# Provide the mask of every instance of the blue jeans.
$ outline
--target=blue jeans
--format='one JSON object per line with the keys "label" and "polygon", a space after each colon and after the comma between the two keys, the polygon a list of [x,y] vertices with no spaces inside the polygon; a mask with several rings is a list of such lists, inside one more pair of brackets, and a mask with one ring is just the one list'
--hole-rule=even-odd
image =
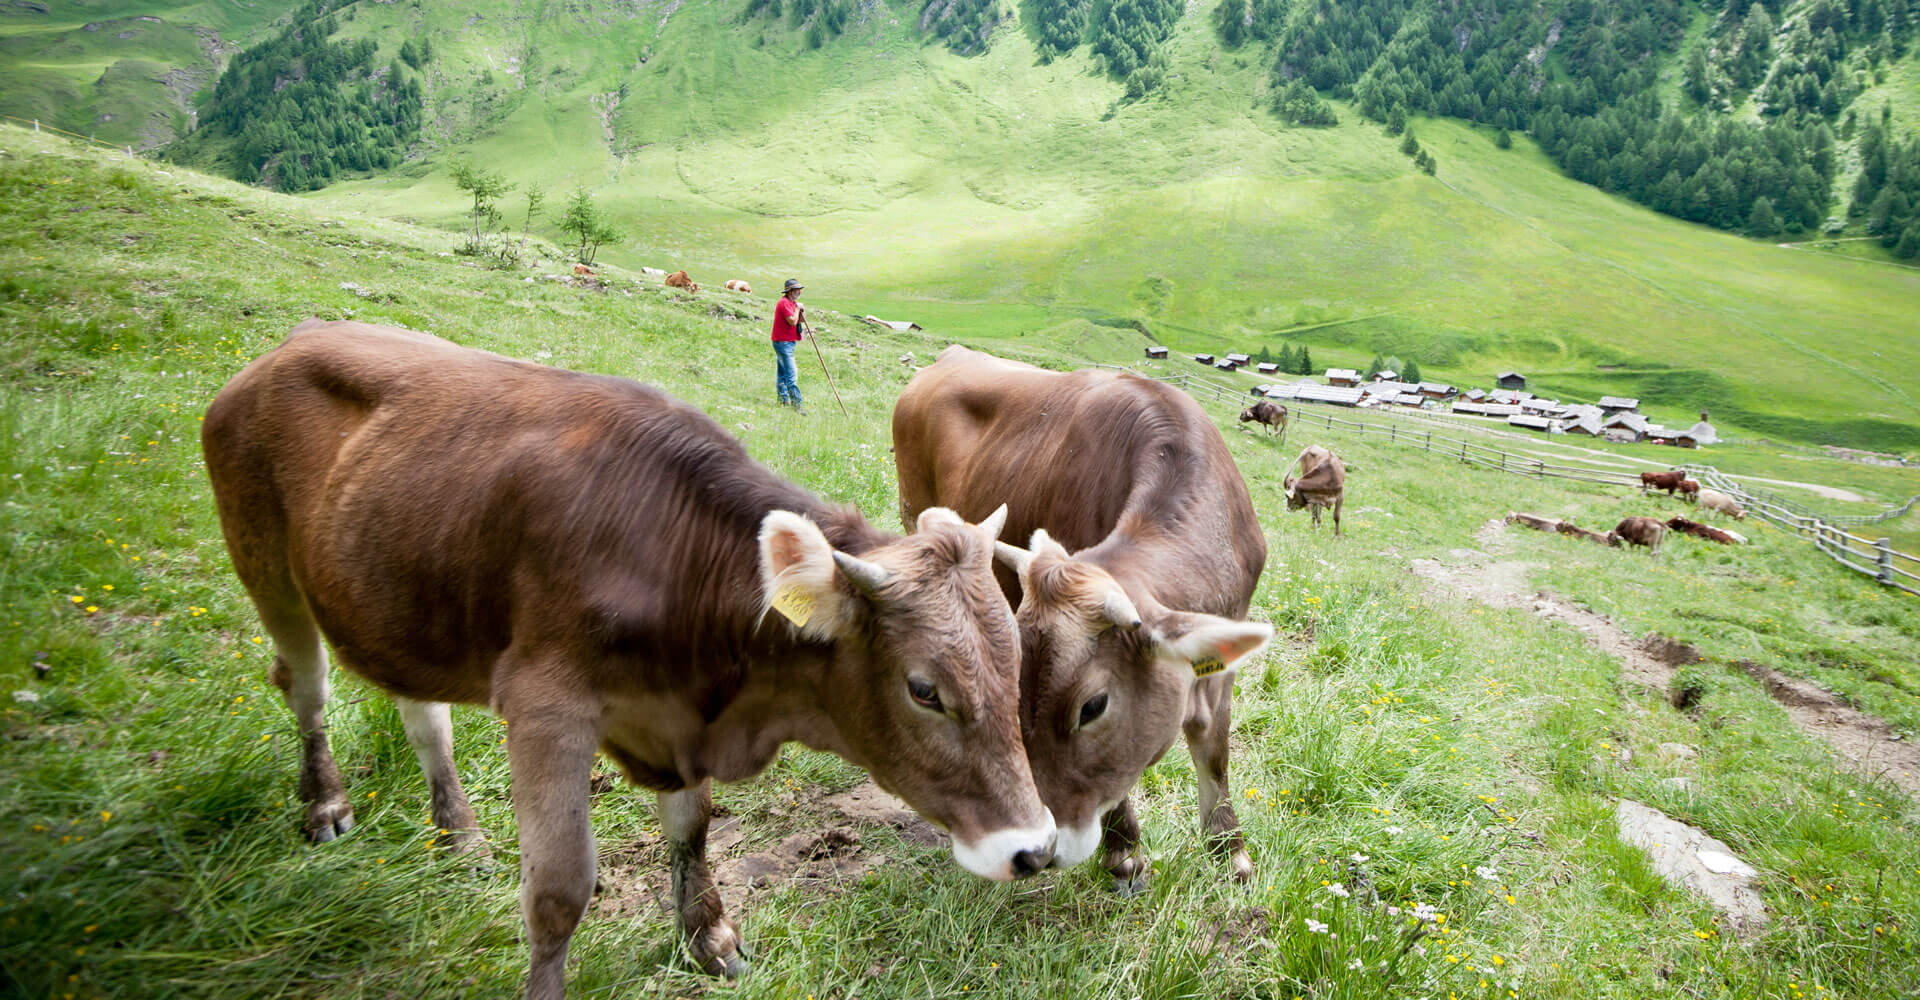
{"label": "blue jeans", "polygon": [[773,346],[776,358],[776,389],[779,404],[801,405],[802,399],[797,383],[797,371],[794,360],[794,352],[798,341],[774,341]]}

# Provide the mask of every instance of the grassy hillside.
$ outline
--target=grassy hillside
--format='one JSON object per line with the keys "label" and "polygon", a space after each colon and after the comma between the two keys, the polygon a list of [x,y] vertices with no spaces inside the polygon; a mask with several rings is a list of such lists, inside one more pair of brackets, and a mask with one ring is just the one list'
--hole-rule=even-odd
{"label": "grassy hillside", "polygon": [[[1259,873],[1240,886],[1197,843],[1190,763],[1177,750],[1146,774],[1138,798],[1155,874],[1150,894],[1124,902],[1086,867],[1004,887],[965,877],[941,851],[868,825],[856,830],[875,867],[845,881],[771,882],[739,912],[756,963],[739,996],[1470,997],[1895,996],[1920,990],[1919,809],[1899,791],[1831,760],[1736,664],[1748,660],[1824,683],[1913,738],[1920,735],[1920,604],[1884,593],[1760,526],[1745,550],[1673,543],[1657,560],[1482,524],[1515,508],[1599,523],[1672,506],[1610,490],[1519,480],[1341,434],[1296,433],[1285,448],[1237,430],[1225,408],[1215,413],[1255,498],[1272,553],[1253,605],[1281,637],[1238,681],[1233,786]],[[29,996],[510,996],[521,974],[515,838],[497,722],[479,709],[456,710],[457,757],[498,865],[477,867],[434,854],[423,783],[392,708],[360,682],[340,677],[328,723],[360,824],[339,842],[313,849],[298,836],[296,732],[263,673],[272,656],[227,562],[198,458],[197,415],[224,380],[308,315],[398,323],[521,357],[653,381],[712,413],[769,466],[888,525],[895,509],[886,415],[907,374],[897,355],[930,356],[947,337],[878,333],[815,306],[850,417],[831,408],[815,362],[801,368],[813,413],[800,419],[772,405],[764,338],[766,298],[683,297],[615,268],[604,292],[477,268],[446,255],[451,237],[0,129],[0,383],[0,688],[0,989]],[[665,861],[650,800],[617,784],[594,800],[605,887],[573,945],[576,991],[673,996],[710,991],[677,953],[661,898]],[[1568,627],[1443,596],[1407,570],[1413,559],[1438,559],[1471,578],[1480,559],[1609,615],[1632,635],[1657,630],[1698,645],[1685,712],[1625,681],[1619,663]],[[1711,832],[1757,868],[1771,925],[1744,942],[1614,836],[1613,797],[1636,797]],[[820,800],[862,780],[857,769],[791,748],[769,773],[716,794],[740,826],[716,843],[717,859],[737,858],[837,822]],[[1285,462],[1309,439],[1335,446],[1352,466],[1344,539],[1311,530],[1279,500]],[[1061,366],[1079,359],[1013,340],[992,346]],[[1416,935],[1415,903],[1446,915]]]}
{"label": "grassy hillside", "polygon": [[1189,349],[1249,349],[1302,339],[1324,364],[1363,362],[1378,351],[1418,359],[1429,376],[1478,385],[1506,366],[1537,373],[1547,393],[1635,393],[1682,414],[1707,407],[1736,432],[1803,440],[1848,440],[1899,449],[1920,446],[1920,402],[1894,372],[1920,369],[1920,347],[1908,318],[1920,301],[1920,270],[1780,248],[1677,222],[1566,179],[1525,142],[1500,152],[1489,133],[1449,121],[1416,120],[1412,129],[1441,162],[1437,178],[1420,175],[1392,140],[1344,109],[1337,129],[1287,129],[1258,107],[1267,68],[1258,48],[1222,53],[1200,17],[1185,18],[1169,47],[1175,71],[1162,91],[1133,104],[1079,55],[1041,65],[1024,34],[1005,31],[986,55],[963,59],[916,41],[885,6],[818,51],[778,24],[740,23],[729,5],[685,4],[664,21],[601,19],[591,48],[570,48],[585,18],[514,16],[435,29],[458,16],[386,8],[361,14],[353,29],[402,38],[377,18],[421,18],[449,56],[436,61],[441,86],[458,93],[488,72],[504,86],[487,127],[447,126],[454,146],[419,169],[337,186],[317,196],[332,206],[452,226],[462,206],[441,168],[457,156],[503,167],[518,183],[592,190],[631,234],[608,259],[762,282],[804,273],[818,300],[968,335],[1004,335],[1076,320],[1144,324],[1153,338]]}
{"label": "grassy hillside", "polygon": [[[804,274],[817,301],[966,335],[1008,337],[1086,321],[1200,351],[1307,342],[1322,364],[1362,364],[1377,352],[1419,360],[1427,376],[1483,385],[1496,370],[1522,368],[1549,394],[1636,394],[1677,415],[1708,407],[1731,433],[1902,450],[1920,449],[1920,401],[1898,373],[1920,369],[1910,316],[1920,304],[1920,270],[1896,265],[1871,241],[1807,243],[1790,250],[1678,222],[1567,179],[1523,138],[1509,151],[1494,149],[1491,133],[1453,121],[1415,120],[1412,129],[1440,164],[1436,178],[1420,174],[1390,139],[1342,104],[1338,128],[1286,129],[1266,109],[1270,53],[1259,43],[1223,50],[1203,6],[1184,16],[1167,45],[1168,81],[1144,101],[1130,102],[1085,52],[1042,63],[1022,25],[1001,30],[986,54],[963,59],[917,35],[914,4],[860,4],[841,35],[815,50],[786,18],[742,18],[742,3],[490,2],[467,4],[351,4],[341,8],[340,38],[377,40],[383,66],[407,39],[432,39],[435,55],[421,70],[430,110],[415,161],[392,173],[334,187],[315,196],[331,207],[454,227],[464,208],[445,171],[459,158],[502,168],[521,186],[591,190],[628,234],[603,252],[611,262],[689,268],[697,279],[745,278],[761,285]],[[5,92],[74,127],[118,45],[148,60],[186,59],[185,40],[204,27],[253,41],[272,13],[257,7],[110,5],[115,16],[150,16],[129,40],[83,27],[91,7],[54,3],[49,14],[0,18],[0,74],[52,73],[67,81],[59,96],[27,78]],[[1860,99],[1895,103],[1896,126],[1911,126],[1907,93],[1920,57],[1910,54]]]}
{"label": "grassy hillside", "polygon": [[111,143],[146,148],[162,145],[187,132],[194,93],[211,86],[228,54],[274,18],[287,13],[281,6],[261,2],[221,3],[160,0],[49,0],[8,5],[0,14],[0,114],[36,120]]}

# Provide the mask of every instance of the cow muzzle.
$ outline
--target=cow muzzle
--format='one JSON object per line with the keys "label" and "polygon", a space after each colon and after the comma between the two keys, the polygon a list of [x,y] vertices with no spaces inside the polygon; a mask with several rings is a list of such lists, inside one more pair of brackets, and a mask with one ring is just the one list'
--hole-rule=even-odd
{"label": "cow muzzle", "polygon": [[957,862],[971,873],[996,881],[1009,881],[1027,877],[1049,866],[1054,858],[1057,838],[1057,832],[1051,811],[1044,810],[1044,824],[1033,828],[1011,828],[994,831],[970,842],[955,835],[952,849]]}

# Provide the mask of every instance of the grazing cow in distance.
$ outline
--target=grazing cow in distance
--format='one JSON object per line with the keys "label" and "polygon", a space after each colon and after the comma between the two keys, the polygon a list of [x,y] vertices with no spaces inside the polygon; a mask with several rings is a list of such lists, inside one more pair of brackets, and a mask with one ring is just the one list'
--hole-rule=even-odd
{"label": "grazing cow in distance", "polygon": [[642,266],[640,270],[643,275],[655,277],[663,277],[668,273],[661,269],[648,266]]}
{"label": "grazing cow in distance", "polygon": [[1286,406],[1263,401],[1243,410],[1239,417],[1239,423],[1257,422],[1265,426],[1269,435],[1277,428],[1284,443],[1289,416]]}
{"label": "grazing cow in distance", "polygon": [[1337,456],[1321,446],[1313,445],[1304,450],[1296,460],[1300,476],[1287,475],[1283,482],[1289,511],[1309,507],[1314,526],[1319,527],[1322,508],[1331,507],[1336,538],[1341,535],[1341,510],[1344,502],[1345,466]]}
{"label": "grazing cow in distance", "polygon": [[647,385],[520,362],[403,329],[310,320],[228,382],[209,407],[202,430],[206,463],[232,562],[276,647],[270,678],[283,691],[301,729],[307,836],[325,842],[353,826],[353,813],[327,740],[328,642],[343,665],[393,696],[431,787],[433,823],[471,839],[475,820],[453,762],[449,702],[488,705],[503,718],[522,862],[522,907],[531,954],[528,997],[561,997],[568,944],[596,886],[588,775],[600,749],[636,783],[657,791],[679,926],[702,969],[734,976],[741,968],[739,932],[725,914],[704,857],[712,780],[739,781],[769,766],[789,739],[842,755],[953,835],[953,854],[968,870],[996,880],[1021,877],[1050,863],[1056,830],[1033,784],[1019,725],[1018,632],[993,572],[993,544],[1005,512],[972,527],[946,508],[925,510],[907,538],[875,530],[854,508],[832,505],[766,470],[711,418]]}
{"label": "grazing cow in distance", "polygon": [[1730,532],[1676,516],[1666,522],[1668,528],[1677,532],[1724,544],[1738,544],[1745,539],[1737,540]]}
{"label": "grazing cow in distance", "polygon": [[1731,497],[1724,493],[1713,489],[1704,488],[1699,491],[1698,504],[1701,508],[1730,516],[1738,520],[1744,519],[1745,515],[1744,509]]}
{"label": "grazing cow in distance", "polygon": [[595,275],[594,271],[584,263],[575,263],[572,269],[572,273],[577,276],[586,276],[590,277]]}
{"label": "grazing cow in distance", "polygon": [[752,289],[749,283],[745,281],[736,279],[726,281],[724,287],[728,290],[742,293],[751,294]]}
{"label": "grazing cow in distance", "polygon": [[686,272],[683,270],[667,275],[663,283],[669,287],[684,288],[691,292],[696,293],[700,290],[700,286],[696,283],[691,282]]}
{"label": "grazing cow in distance", "polygon": [[1664,472],[1644,472],[1640,474],[1643,495],[1652,488],[1663,489],[1671,495],[1687,478],[1685,472],[1678,470],[1673,470]]}
{"label": "grazing cow in distance", "polygon": [[1681,481],[1677,487],[1678,492],[1681,497],[1691,502],[1697,502],[1697,497],[1701,487],[1698,481],[1689,478]]}
{"label": "grazing cow in distance", "polygon": [[1649,517],[1629,517],[1619,522],[1611,535],[1631,544],[1648,548],[1651,554],[1657,554],[1666,530],[1666,525],[1657,519]]}
{"label": "grazing cow in distance", "polygon": [[1004,493],[1011,536],[1031,538],[1026,549],[1001,542],[1002,586],[1016,600],[1022,650],[1022,720],[1035,781],[1060,827],[1055,864],[1073,865],[1100,851],[1102,865],[1124,895],[1144,890],[1149,871],[1130,794],[1142,774],[1184,731],[1199,785],[1199,821],[1210,846],[1230,858],[1235,878],[1245,881],[1253,872],[1228,789],[1232,675],[1269,641],[1271,626],[1243,620],[1266,558],[1266,543],[1249,495],[1218,428],[1188,394],[1134,374],[1094,371],[1055,373],[954,346],[914,376],[895,406],[892,430],[904,518],[937,503],[967,512]]}
{"label": "grazing cow in distance", "polygon": [[1560,520],[1542,517],[1534,514],[1521,512],[1510,512],[1504,519],[1504,524],[1518,524],[1535,530],[1552,532],[1561,530],[1564,523]]}
{"label": "grazing cow in distance", "polygon": [[1615,547],[1620,547],[1622,543],[1618,535],[1613,533],[1603,533],[1593,530],[1580,527],[1570,521],[1563,521],[1559,522],[1556,530],[1561,534],[1569,536],[1582,538],[1600,545]]}

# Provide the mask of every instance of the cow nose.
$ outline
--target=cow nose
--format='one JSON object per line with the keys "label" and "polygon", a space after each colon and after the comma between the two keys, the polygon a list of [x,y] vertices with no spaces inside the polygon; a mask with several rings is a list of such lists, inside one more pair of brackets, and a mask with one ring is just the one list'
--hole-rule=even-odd
{"label": "cow nose", "polygon": [[1056,837],[1050,834],[1044,848],[1023,850],[1014,854],[1011,861],[1012,872],[1015,879],[1028,877],[1048,867],[1052,860]]}

